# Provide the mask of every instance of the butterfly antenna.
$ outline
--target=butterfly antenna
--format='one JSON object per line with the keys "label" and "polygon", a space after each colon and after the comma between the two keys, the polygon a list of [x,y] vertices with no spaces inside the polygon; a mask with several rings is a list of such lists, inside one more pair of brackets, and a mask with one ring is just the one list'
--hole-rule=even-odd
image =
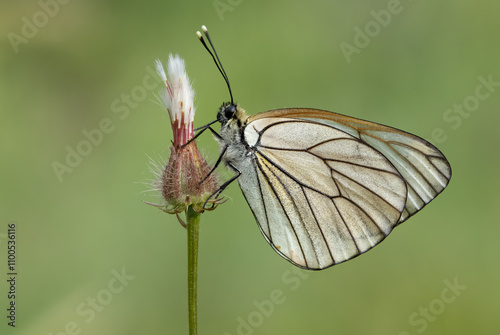
{"label": "butterfly antenna", "polygon": [[206,43],[201,33],[198,30],[196,33],[199,39],[210,54],[212,57],[219,71],[223,77],[227,85],[229,92],[231,100],[231,104],[233,104],[233,97],[228,77],[224,69],[211,40],[209,36],[207,28],[203,25],[202,28],[203,32],[207,39],[213,51],[213,53],[210,49]]}

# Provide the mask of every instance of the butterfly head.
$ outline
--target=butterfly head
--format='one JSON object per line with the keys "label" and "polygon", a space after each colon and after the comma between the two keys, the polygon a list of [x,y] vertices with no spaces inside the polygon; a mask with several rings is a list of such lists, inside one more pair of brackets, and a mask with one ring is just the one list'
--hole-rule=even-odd
{"label": "butterfly head", "polygon": [[221,123],[221,127],[227,127],[225,126],[234,127],[241,128],[241,127],[247,119],[245,111],[242,108],[235,104],[231,102],[225,102],[219,109],[217,116],[217,121]]}

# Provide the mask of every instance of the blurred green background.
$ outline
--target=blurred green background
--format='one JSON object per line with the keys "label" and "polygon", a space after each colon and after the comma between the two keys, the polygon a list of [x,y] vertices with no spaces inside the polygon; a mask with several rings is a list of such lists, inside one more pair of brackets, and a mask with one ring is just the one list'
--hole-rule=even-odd
{"label": "blurred green background", "polygon": [[[172,134],[167,114],[154,101],[160,87],[150,74],[156,58],[166,61],[169,53],[178,53],[186,60],[187,70],[196,91],[196,126],[213,120],[218,106],[229,98],[223,80],[194,33],[203,23],[208,27],[230,78],[236,100],[251,114],[279,107],[312,107],[325,109],[397,127],[429,139],[443,151],[453,167],[453,178],[447,190],[419,214],[394,231],[384,243],[359,258],[321,272],[296,271],[266,244],[236,183],[225,192],[232,199],[213,212],[202,214],[199,268],[199,334],[346,334],[498,334],[499,287],[498,244],[498,133],[500,93],[499,1],[245,1],[241,0],[191,1],[44,1],[2,2],[0,56],[1,220],[0,224],[1,334],[187,334],[186,233],[175,218],[141,202],[157,200],[147,192],[148,156],[166,158]],[[17,224],[17,329],[7,326],[7,224]],[[69,149],[86,152],[80,161],[72,157],[73,167],[58,177],[53,164],[65,164]],[[218,156],[215,143],[208,134],[199,140],[199,145],[213,163]],[[103,126],[107,131],[95,145],[84,147],[85,134]],[[115,273],[127,274],[118,282]]]}

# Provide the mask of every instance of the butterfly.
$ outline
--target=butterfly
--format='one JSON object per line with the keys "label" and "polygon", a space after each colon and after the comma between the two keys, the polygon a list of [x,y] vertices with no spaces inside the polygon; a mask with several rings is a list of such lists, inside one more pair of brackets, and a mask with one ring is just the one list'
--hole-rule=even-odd
{"label": "butterfly", "polygon": [[[195,138],[209,128],[219,143],[220,155],[212,171],[222,162],[236,174],[213,195],[219,195],[233,180],[237,181],[265,239],[278,254],[296,266],[311,270],[320,270],[349,260],[371,249],[387,237],[393,229],[420,210],[445,189],[451,179],[451,166],[443,154],[434,146],[418,136],[387,126],[323,110],[306,108],[288,108],[272,110],[248,116],[240,106],[234,103],[228,78],[217,55],[205,25],[203,31],[212,48],[213,54],[198,31],[198,37],[210,54],[227,84],[232,102],[223,103],[218,112],[216,120],[200,128]],[[219,134],[209,126],[217,121],[221,126]]]}

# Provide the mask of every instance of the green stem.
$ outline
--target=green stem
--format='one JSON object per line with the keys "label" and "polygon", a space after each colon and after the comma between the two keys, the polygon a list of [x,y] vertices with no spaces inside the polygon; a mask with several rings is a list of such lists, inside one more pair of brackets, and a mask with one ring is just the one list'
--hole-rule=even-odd
{"label": "green stem", "polygon": [[199,228],[200,214],[192,209],[192,206],[189,206],[186,214],[188,238],[188,297],[189,319],[189,335],[197,335],[197,278],[198,256]]}

